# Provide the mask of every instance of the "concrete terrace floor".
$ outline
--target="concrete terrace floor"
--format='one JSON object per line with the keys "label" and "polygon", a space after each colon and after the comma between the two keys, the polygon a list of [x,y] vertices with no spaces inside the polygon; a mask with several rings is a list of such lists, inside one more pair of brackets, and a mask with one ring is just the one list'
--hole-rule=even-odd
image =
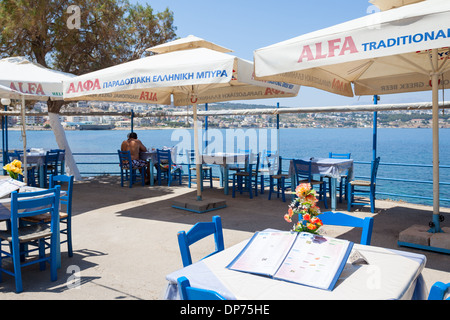
{"label": "concrete terrace floor", "polygon": [[[220,215],[223,223],[225,247],[229,247],[251,237],[254,232],[268,228],[289,230],[292,225],[284,221],[283,216],[287,211],[288,202],[283,203],[280,199],[267,200],[268,192],[251,200],[247,195],[225,196],[222,189],[205,187],[204,198],[226,199],[227,208],[203,214],[191,213],[171,207],[173,200],[178,197],[195,198],[195,185],[190,190],[185,182],[183,186],[143,186],[136,184],[132,188],[120,187],[120,178],[104,176],[76,182],[74,187],[73,216],[73,243],[74,257],[68,258],[66,245],[62,244],[62,267],[58,271],[58,281],[50,282],[50,270],[40,271],[37,264],[22,269],[24,293],[15,294],[14,277],[4,274],[0,287],[0,300],[24,300],[33,299],[56,300],[107,300],[120,299],[143,300],[162,299],[166,288],[165,275],[182,267],[176,235],[179,230],[187,230],[198,221],[211,221],[212,215]],[[351,213],[359,217],[374,216],[372,245],[425,254],[428,262],[423,273],[428,290],[435,281],[450,282],[450,255],[401,247],[397,247],[398,233],[415,224],[427,226],[432,214],[432,207],[377,200],[376,214],[371,214],[369,207],[360,207]],[[326,235],[359,242],[360,231],[352,228],[323,226]],[[213,250],[213,239],[200,240],[193,248],[193,260],[197,260]],[[450,222],[450,209],[441,209],[445,219],[444,226]],[[339,205],[338,210],[348,213],[344,203]],[[72,279],[79,280],[74,286]]]}

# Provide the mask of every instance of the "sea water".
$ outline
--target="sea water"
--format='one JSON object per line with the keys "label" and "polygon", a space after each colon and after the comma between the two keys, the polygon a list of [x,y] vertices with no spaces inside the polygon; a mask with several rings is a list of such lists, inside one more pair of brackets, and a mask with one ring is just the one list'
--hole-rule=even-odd
{"label": "sea water", "polygon": [[[432,184],[387,181],[382,178],[432,181],[432,129],[379,128],[377,135],[377,156],[381,156],[381,163],[377,177],[377,192],[405,194],[427,197],[432,197]],[[357,162],[371,163],[373,155],[373,130],[369,128],[340,128],[336,129],[279,129],[280,140],[279,151],[283,158],[298,158],[327,157],[329,152],[342,153],[351,153],[351,158]],[[110,153],[114,155],[106,156],[97,155],[93,156],[78,155],[74,157],[77,163],[90,162],[99,162],[112,164],[88,165],[79,164],[80,172],[118,172],[118,163],[117,151],[128,132],[121,130],[103,130],[101,131],[66,131],[66,136],[73,153]],[[180,133],[193,135],[192,130],[177,129],[143,130],[137,129],[138,138],[149,148],[171,147],[180,143]],[[58,148],[57,144],[52,131],[27,131],[27,148]],[[450,129],[440,129],[440,164],[444,166],[450,165]],[[9,130],[9,149],[23,149],[20,131]],[[355,164],[355,176],[366,177],[370,176],[370,164]],[[450,199],[450,186],[443,184],[440,188],[440,197],[444,199]],[[450,182],[450,169],[442,168],[440,172],[440,182]],[[430,205],[433,201],[420,199],[404,198],[405,201]],[[391,165],[382,164],[418,164],[430,166],[425,168]],[[394,196],[381,196],[377,198],[399,199]],[[441,206],[450,206],[450,202],[442,201]],[[216,132],[222,132],[223,136],[227,135],[227,130],[216,130]],[[238,129],[243,131],[250,130],[261,132],[257,129]]]}

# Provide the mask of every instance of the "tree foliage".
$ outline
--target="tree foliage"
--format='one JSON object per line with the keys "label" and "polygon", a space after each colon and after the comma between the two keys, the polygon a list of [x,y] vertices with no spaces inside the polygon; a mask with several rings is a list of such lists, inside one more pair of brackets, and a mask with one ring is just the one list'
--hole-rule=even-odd
{"label": "tree foliage", "polygon": [[[176,35],[176,28],[173,23],[173,14],[168,8],[162,12],[155,13],[150,6],[134,5],[130,4],[128,0],[78,0],[74,2],[67,0],[0,0],[0,57],[19,56],[24,56],[46,67],[78,75],[108,67],[113,65],[143,57],[146,48],[172,40]],[[80,15],[76,16],[76,12],[67,9],[74,4],[79,8]],[[73,28],[70,23],[78,17],[80,28]]]}

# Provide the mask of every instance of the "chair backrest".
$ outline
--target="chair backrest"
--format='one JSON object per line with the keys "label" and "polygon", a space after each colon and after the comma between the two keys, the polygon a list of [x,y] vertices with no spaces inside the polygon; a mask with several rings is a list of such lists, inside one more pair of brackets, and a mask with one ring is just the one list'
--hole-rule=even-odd
{"label": "chair backrest", "polygon": [[269,174],[272,175],[281,174],[282,169],[281,168],[281,164],[282,158],[276,154],[266,155],[266,161],[265,161],[269,170]]}
{"label": "chair backrest", "polygon": [[200,222],[195,224],[188,232],[182,231],[178,232],[177,236],[181,255],[183,264],[184,268],[185,267],[192,264],[192,260],[190,251],[189,246],[206,237],[210,235],[214,235],[215,245],[215,251],[207,256],[206,257],[216,253],[224,249],[224,244],[222,226],[221,220],[220,216],[215,216],[212,218],[212,222]]}
{"label": "chair backrest", "polygon": [[132,164],[131,157],[131,152],[129,151],[124,151],[118,150],[119,160],[119,164],[121,168],[121,169],[128,170],[130,167],[131,162]]}
{"label": "chair backrest", "polygon": [[[445,296],[446,296],[447,292],[450,292],[450,283],[445,284],[439,281],[434,283],[430,290],[429,297],[428,295],[428,300],[444,300]],[[446,299],[446,300],[450,300],[450,297]]]}
{"label": "chair backrest", "polygon": [[342,159],[351,159],[351,153],[337,153],[329,152],[329,158]]}
{"label": "chair backrest", "polygon": [[47,213],[51,213],[51,229],[53,233],[55,231],[57,218],[59,216],[60,186],[59,186],[41,191],[19,193],[15,191],[11,193],[11,234],[14,241],[18,241],[18,222],[20,218],[23,218]]}
{"label": "chair backrest", "polygon": [[57,165],[59,160],[59,151],[51,151],[51,150],[46,152],[45,160],[45,164],[48,165]]}
{"label": "chair backrest", "polygon": [[305,160],[295,159],[293,161],[295,173],[296,183],[298,184],[300,180],[307,180],[310,182],[312,178],[312,173],[311,166],[312,168],[312,163],[313,162]]}
{"label": "chair backrest", "polygon": [[377,157],[373,162],[372,160],[371,171],[371,185],[374,185],[376,182],[376,178],[379,165],[380,161],[380,157]]}
{"label": "chair backrest", "polygon": [[260,161],[260,154],[258,153],[250,153],[246,159],[247,159],[246,163],[245,164],[245,171],[250,172],[257,170],[258,170]]}
{"label": "chair backrest", "polygon": [[373,226],[373,217],[368,217],[362,218],[356,217],[339,212],[333,212],[325,212],[319,215],[319,217],[325,225],[331,225],[342,226],[355,227],[362,228],[362,233],[360,243],[366,245],[370,245]]}
{"label": "chair backrest", "polygon": [[195,155],[195,150],[186,150],[186,152],[188,164],[189,165],[195,164],[195,159],[196,153]]}
{"label": "chair backrest", "polygon": [[53,188],[57,186],[57,185],[61,186],[61,190],[63,190],[61,183],[67,184],[67,186],[64,186],[65,192],[66,190],[66,195],[61,195],[60,198],[60,204],[66,206],[66,212],[70,217],[72,213],[72,200],[73,188],[74,176],[60,175],[51,175],[49,180],[49,184],[50,188]]}
{"label": "chair backrest", "polygon": [[215,291],[197,288],[191,287],[188,279],[184,276],[177,279],[178,289],[180,296],[181,300],[224,300],[226,299]]}
{"label": "chair backrest", "polygon": [[172,164],[171,150],[167,150],[157,149],[157,160],[160,164],[164,162],[166,164]]}

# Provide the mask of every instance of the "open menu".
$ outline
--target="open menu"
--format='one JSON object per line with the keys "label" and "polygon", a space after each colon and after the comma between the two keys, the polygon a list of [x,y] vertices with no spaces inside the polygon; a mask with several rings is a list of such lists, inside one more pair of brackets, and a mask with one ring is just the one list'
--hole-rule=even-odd
{"label": "open menu", "polygon": [[6,179],[0,180],[0,198],[10,194],[14,191],[18,190],[22,187],[26,185],[25,183],[11,178]]}
{"label": "open menu", "polygon": [[233,270],[268,276],[278,280],[282,280],[326,290],[333,290],[336,283],[346,263],[353,246],[352,242],[345,240],[307,233],[281,232],[270,232],[257,232],[251,239],[246,246],[226,268]]}

